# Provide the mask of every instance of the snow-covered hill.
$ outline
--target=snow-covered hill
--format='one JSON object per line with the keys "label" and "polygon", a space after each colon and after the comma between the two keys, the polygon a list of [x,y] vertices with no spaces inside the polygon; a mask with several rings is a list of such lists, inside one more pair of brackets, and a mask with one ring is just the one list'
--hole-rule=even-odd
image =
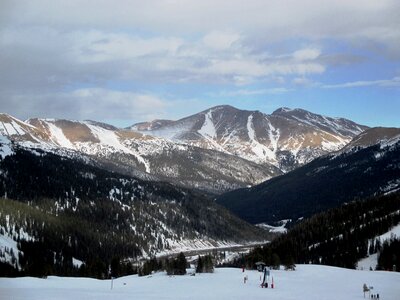
{"label": "snow-covered hill", "polygon": [[90,157],[103,167],[146,179],[171,181],[178,184],[218,193],[229,190],[259,183],[281,173],[276,167],[269,165],[259,165],[253,162],[225,153],[204,149],[151,136],[129,130],[119,129],[107,124],[91,121],[80,121],[45,119],[30,119],[24,122],[6,114],[0,114],[0,135],[4,136],[22,146],[33,149],[37,148],[63,155],[72,156],[80,155]]}
{"label": "snow-covered hill", "polygon": [[353,137],[368,128],[343,118],[332,118],[319,115],[300,109],[281,108],[269,115],[256,111],[249,111],[241,110],[225,105],[211,108],[197,114],[175,121],[164,120],[135,124],[129,128],[133,130],[208,149],[212,149],[235,155],[259,163],[270,163],[285,171],[308,162],[317,157],[330,152],[338,150],[350,142]]}
{"label": "snow-covered hill", "polygon": [[[168,276],[164,273],[157,273],[147,277],[128,276],[110,280],[99,280],[84,278],[50,277],[43,279],[27,277],[21,278],[0,278],[0,291],[1,299],[8,300],[20,300],[28,298],[32,300],[51,299],[57,300],[66,299],[139,299],[143,300],[152,299],[194,299],[222,300],[243,299],[266,299],[289,300],[305,299],[310,300],[364,299],[363,283],[373,287],[371,294],[379,294],[381,300],[398,300],[400,293],[400,273],[388,272],[367,272],[316,265],[298,265],[295,271],[272,271],[271,275],[274,280],[274,288],[260,288],[260,273],[256,271],[247,271],[243,274],[241,269],[232,269],[228,268],[216,269],[214,274],[196,274],[196,276]],[[249,278],[245,285],[242,280],[246,274]],[[369,298],[369,292],[365,295]]]}

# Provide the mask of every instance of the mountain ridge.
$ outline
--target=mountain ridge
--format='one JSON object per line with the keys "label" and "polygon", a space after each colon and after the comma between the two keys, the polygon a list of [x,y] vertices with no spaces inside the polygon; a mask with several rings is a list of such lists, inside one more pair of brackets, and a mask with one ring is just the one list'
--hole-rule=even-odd
{"label": "mountain ridge", "polygon": [[288,171],[315,158],[333,151],[336,151],[343,147],[356,135],[364,131],[368,127],[343,118],[332,118],[312,113],[302,109],[279,108],[269,115],[259,111],[241,110],[229,105],[219,105],[178,120],[152,126],[152,122],[135,124],[127,128],[132,130],[207,149],[213,149],[238,156],[260,164],[271,164],[284,171]]}

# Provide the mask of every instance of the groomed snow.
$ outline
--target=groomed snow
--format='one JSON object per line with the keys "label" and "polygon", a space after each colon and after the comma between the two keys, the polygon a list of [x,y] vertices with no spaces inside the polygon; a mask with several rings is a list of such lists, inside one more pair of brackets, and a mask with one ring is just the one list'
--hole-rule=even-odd
{"label": "groomed snow", "polygon": [[[256,271],[247,271],[243,274],[241,269],[224,268],[216,270],[214,274],[198,274],[194,276],[168,276],[164,273],[158,273],[148,277],[128,276],[113,280],[113,290],[111,290],[111,280],[99,280],[84,278],[73,278],[51,277],[41,279],[28,277],[22,278],[0,278],[0,291],[1,299],[11,299],[15,300],[26,299],[34,300],[51,299],[139,299],[143,300],[150,299],[207,299],[211,300],[238,299],[263,299],[286,300],[302,299],[313,300],[364,299],[362,288],[364,283],[374,287],[373,293],[380,293],[380,299],[389,300],[399,299],[400,291],[400,273],[388,272],[369,272],[314,265],[298,265],[296,271],[271,271],[274,281],[275,289],[260,287],[260,273]],[[244,284],[244,275],[248,275],[248,282]]]}

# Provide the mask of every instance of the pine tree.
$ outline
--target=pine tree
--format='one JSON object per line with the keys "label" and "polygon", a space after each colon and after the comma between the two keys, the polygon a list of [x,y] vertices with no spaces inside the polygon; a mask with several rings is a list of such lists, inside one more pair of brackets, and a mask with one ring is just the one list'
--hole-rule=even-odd
{"label": "pine tree", "polygon": [[185,275],[186,273],[187,260],[186,259],[183,253],[181,251],[178,256],[176,260],[176,266],[174,274],[177,275]]}
{"label": "pine tree", "polygon": [[198,261],[196,269],[197,274],[198,273],[212,273],[214,270],[214,266],[213,262],[212,257],[211,255],[207,255],[202,257],[200,256],[198,257]]}
{"label": "pine tree", "polygon": [[114,277],[119,277],[120,275],[121,268],[120,261],[119,257],[115,256],[114,256],[111,261],[111,276]]}
{"label": "pine tree", "polygon": [[196,269],[196,273],[203,273],[203,268],[204,268],[203,264],[203,260],[202,260],[201,256],[198,256],[198,259]]}

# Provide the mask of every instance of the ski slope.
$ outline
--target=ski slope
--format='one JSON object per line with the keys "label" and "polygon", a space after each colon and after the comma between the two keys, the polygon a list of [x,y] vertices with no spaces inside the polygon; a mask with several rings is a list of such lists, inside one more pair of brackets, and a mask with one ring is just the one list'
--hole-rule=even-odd
{"label": "ski slope", "polygon": [[[400,299],[400,273],[373,271],[369,272],[316,265],[298,265],[296,271],[271,271],[274,280],[275,288],[262,289],[259,285],[261,272],[253,271],[247,271],[243,274],[241,269],[224,268],[216,270],[214,274],[198,274],[194,276],[168,276],[164,273],[158,273],[148,277],[128,276],[113,280],[113,289],[111,289],[111,280],[99,280],[84,278],[49,277],[45,279],[31,278],[0,278],[0,299],[5,300],[11,299],[15,300],[26,299],[34,300],[51,299],[139,299],[143,300],[150,299],[191,299],[195,300],[205,299],[228,300],[237,299],[263,299],[286,300],[302,299],[313,300],[364,299],[362,289],[364,283],[374,287],[373,293],[380,293],[380,299],[389,300]],[[248,282],[244,284],[244,275],[248,275]]]}

